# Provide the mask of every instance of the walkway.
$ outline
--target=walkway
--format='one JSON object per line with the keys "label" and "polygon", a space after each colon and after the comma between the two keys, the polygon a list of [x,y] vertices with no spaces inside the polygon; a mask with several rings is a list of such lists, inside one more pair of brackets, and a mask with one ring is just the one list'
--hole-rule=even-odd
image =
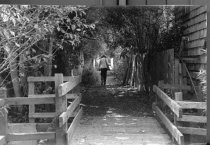
{"label": "walkway", "polygon": [[90,88],[83,93],[83,98],[82,102],[84,106],[84,113],[79,125],[73,137],[72,145],[172,145],[171,138],[154,117],[151,108],[150,104],[147,104],[148,100],[146,94],[142,93],[137,93],[137,90],[128,87],[110,86],[105,87],[98,87]]}

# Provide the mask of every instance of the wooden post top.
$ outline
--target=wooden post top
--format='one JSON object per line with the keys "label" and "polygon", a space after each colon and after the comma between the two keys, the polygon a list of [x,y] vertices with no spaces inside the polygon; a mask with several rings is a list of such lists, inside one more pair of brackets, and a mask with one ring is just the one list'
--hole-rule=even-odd
{"label": "wooden post top", "polygon": [[[1,111],[0,116],[0,135],[6,135],[8,131],[8,126],[7,113],[5,109],[3,108],[5,107],[4,104],[1,104],[0,109],[0,113]],[[0,99],[4,99],[3,100],[7,97],[7,89],[5,88],[0,88]],[[4,103],[4,101],[1,102]]]}

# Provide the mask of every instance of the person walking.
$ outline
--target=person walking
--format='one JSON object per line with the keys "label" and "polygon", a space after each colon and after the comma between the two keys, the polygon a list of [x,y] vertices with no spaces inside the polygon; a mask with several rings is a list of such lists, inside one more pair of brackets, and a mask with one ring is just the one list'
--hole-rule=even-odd
{"label": "person walking", "polygon": [[108,61],[106,57],[106,55],[102,55],[99,62],[99,68],[101,72],[101,85],[105,85],[104,86],[106,85],[107,71],[108,70],[110,70]]}

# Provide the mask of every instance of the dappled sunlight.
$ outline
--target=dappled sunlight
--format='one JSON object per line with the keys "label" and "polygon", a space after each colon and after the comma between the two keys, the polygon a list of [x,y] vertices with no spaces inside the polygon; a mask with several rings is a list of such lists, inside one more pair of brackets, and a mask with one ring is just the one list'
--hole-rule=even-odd
{"label": "dappled sunlight", "polygon": [[130,138],[128,137],[117,137],[119,136],[115,137],[116,139],[123,140],[128,140]]}
{"label": "dappled sunlight", "polygon": [[148,105],[147,94],[143,92],[138,92],[138,89],[126,86],[108,86],[104,87],[100,87],[90,88],[86,89],[83,93],[83,97],[82,104],[85,104],[83,117],[80,122],[80,127],[77,131],[78,138],[74,140],[77,144],[75,145],[116,145],[120,144],[125,145],[130,145],[135,144],[142,145],[157,144],[167,143],[171,141],[165,132],[160,126],[157,121],[153,117],[152,108]]}
{"label": "dappled sunlight", "polygon": [[129,117],[129,115],[123,115],[115,113],[113,113],[105,115],[108,117],[115,117],[120,118],[125,117]]}

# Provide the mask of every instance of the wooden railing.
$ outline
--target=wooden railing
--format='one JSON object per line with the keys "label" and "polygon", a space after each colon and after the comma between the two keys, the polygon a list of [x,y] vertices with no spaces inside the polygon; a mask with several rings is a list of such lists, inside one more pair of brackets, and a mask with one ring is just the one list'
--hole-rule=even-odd
{"label": "wooden railing", "polygon": [[[28,82],[29,86],[28,97],[33,98],[41,98],[46,99],[46,102],[43,104],[55,104],[54,97],[55,99],[55,94],[35,94],[35,83],[42,82],[54,82],[55,84],[58,83],[56,79],[56,75],[55,76],[45,77],[28,77]],[[35,106],[34,104],[30,104],[29,107],[29,122],[31,123],[35,122],[35,118],[53,118],[55,115],[55,113],[47,112],[49,113],[35,113]],[[59,79],[62,79],[62,83],[64,82],[68,82],[72,84],[74,86],[75,83],[79,83],[77,81],[79,80],[80,76],[70,77],[72,76],[66,76],[64,77],[61,75],[56,74],[60,77]],[[67,94],[66,97],[69,98],[69,95],[71,94]],[[54,86],[56,87],[54,88],[58,87],[59,86]],[[47,101],[47,100],[51,100],[52,101]]]}
{"label": "wooden railing", "polygon": [[[207,132],[207,130],[203,128],[187,127],[182,125],[181,122],[205,123],[207,122],[207,120],[206,116],[197,116],[189,114],[185,114],[182,109],[205,109],[206,111],[206,102],[201,102],[183,101],[183,95],[181,90],[188,90],[191,88],[188,86],[184,86],[184,87],[176,85],[171,85],[160,83],[158,83],[158,86],[154,85],[153,88],[153,92],[155,92],[156,93],[158,98],[157,98],[155,103],[153,103],[153,109],[161,120],[163,124],[164,124],[171,134],[174,140],[176,140],[179,145],[184,145],[184,135],[182,134],[188,134],[201,135],[205,136]],[[159,99],[167,105],[174,114],[174,122],[172,123],[158,106],[158,99]],[[174,91],[174,99],[173,99],[166,94],[162,89],[166,89],[179,90],[178,92]]]}
{"label": "wooden railing", "polygon": [[[80,118],[82,114],[82,109],[79,104],[81,100],[81,94],[77,93],[71,94],[66,94],[70,91],[77,86],[81,81],[81,76],[71,77],[63,77],[63,74],[55,74],[55,77],[28,77],[29,87],[29,97],[23,97],[7,98],[6,89],[2,88],[0,91],[0,106],[1,110],[0,117],[0,145],[5,145],[11,141],[16,141],[37,140],[44,139],[53,140],[55,143],[55,145],[68,145],[70,142],[73,133]],[[59,123],[56,124],[55,131],[51,132],[44,132],[22,133],[8,133],[8,126],[7,113],[5,109],[3,109],[7,105],[30,105],[29,112],[30,121],[35,118],[46,117],[51,117],[58,120]],[[55,94],[50,94],[38,95],[34,94],[34,82],[39,81],[55,81]],[[35,113],[34,105],[38,104],[55,104],[56,111],[49,113]],[[68,124],[68,117],[75,117],[71,123],[69,128],[67,130]],[[39,127],[46,127],[50,123],[43,123],[43,126],[38,122]],[[67,105],[67,99],[74,100],[68,107]],[[67,81],[64,83],[62,82]]]}

